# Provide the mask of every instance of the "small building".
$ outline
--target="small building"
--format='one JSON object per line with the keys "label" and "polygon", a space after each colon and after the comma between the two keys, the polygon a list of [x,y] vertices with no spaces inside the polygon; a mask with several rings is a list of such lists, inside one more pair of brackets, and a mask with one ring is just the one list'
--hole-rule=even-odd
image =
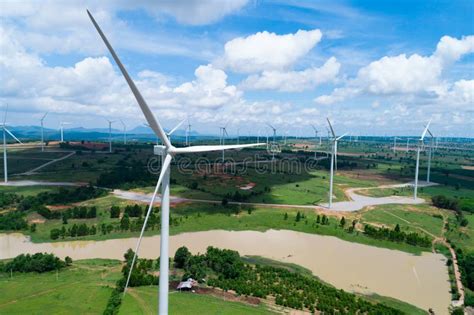
{"label": "small building", "polygon": [[185,281],[180,282],[177,287],[177,290],[183,291],[181,290],[188,291],[189,291],[193,289],[193,287],[197,286],[197,281],[191,278],[190,278]]}

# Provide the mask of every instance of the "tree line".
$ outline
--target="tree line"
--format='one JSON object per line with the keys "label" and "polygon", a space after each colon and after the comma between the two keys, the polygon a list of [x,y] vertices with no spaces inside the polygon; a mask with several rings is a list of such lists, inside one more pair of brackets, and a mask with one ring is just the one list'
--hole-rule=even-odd
{"label": "tree line", "polygon": [[403,242],[415,246],[427,247],[431,246],[431,240],[426,236],[422,236],[415,232],[408,233],[402,232],[398,223],[393,230],[386,228],[377,228],[367,224],[364,224],[364,234],[368,236],[373,238],[378,239],[388,240],[394,242]]}
{"label": "tree line", "polygon": [[32,255],[28,254],[22,254],[16,257],[11,261],[4,264],[0,262],[0,271],[5,272],[20,272],[24,273],[29,272],[33,272],[42,273],[55,270],[59,270],[63,268],[72,264],[72,260],[68,255],[64,261],[57,257],[53,254],[43,253],[37,253]]}

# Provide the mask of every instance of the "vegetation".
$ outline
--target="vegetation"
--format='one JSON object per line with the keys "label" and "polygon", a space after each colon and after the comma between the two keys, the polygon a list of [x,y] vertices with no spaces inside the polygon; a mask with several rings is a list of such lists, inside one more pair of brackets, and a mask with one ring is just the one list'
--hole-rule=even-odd
{"label": "vegetation", "polygon": [[7,231],[14,230],[14,231],[26,229],[29,226],[24,218],[24,214],[20,212],[15,211],[13,212],[9,212],[5,214],[0,214],[0,231]]}
{"label": "vegetation", "polygon": [[42,253],[37,253],[32,255],[28,254],[22,254],[16,257],[11,261],[7,262],[0,271],[7,272],[33,272],[42,273],[55,270],[59,270],[71,264],[72,262],[71,258],[67,257],[65,261],[63,261],[57,257],[52,254]]}
{"label": "vegetation", "polygon": [[377,228],[366,224],[364,227],[364,233],[370,237],[378,239],[382,239],[389,240],[395,242],[404,242],[411,245],[416,246],[427,247],[431,246],[431,242],[429,238],[425,236],[421,236],[415,232],[409,233],[401,232],[399,224],[392,230],[385,228]]}

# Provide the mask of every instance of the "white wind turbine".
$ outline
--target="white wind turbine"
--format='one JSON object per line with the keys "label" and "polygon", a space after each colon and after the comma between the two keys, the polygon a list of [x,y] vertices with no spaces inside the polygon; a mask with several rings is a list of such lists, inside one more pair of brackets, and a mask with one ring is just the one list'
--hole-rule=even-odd
{"label": "white wind turbine", "polygon": [[[273,133],[273,137],[272,146],[271,144],[270,149],[272,153],[272,160],[274,160],[275,159],[274,154],[275,156],[275,152],[273,146],[275,146],[276,142],[276,133],[277,129],[270,124],[268,123],[266,124],[272,129]],[[267,138],[267,146],[268,144],[268,136]]]}
{"label": "white wind turbine", "polygon": [[188,117],[188,124],[185,132],[186,138],[185,143],[188,147],[190,145],[190,141],[191,125]]}
{"label": "white wind turbine", "polygon": [[337,163],[337,147],[338,141],[346,135],[347,134],[343,134],[342,136],[337,137],[330,122],[328,118],[327,119],[333,138],[332,139],[332,152],[330,168],[330,183],[329,202],[328,206],[330,209],[332,205],[333,191],[333,184],[334,168],[334,164]]}
{"label": "white wind turbine", "polygon": [[109,135],[108,139],[109,141],[109,153],[112,153],[112,123],[113,123],[116,121],[112,121],[108,119],[106,119],[108,123]]}
{"label": "white wind turbine", "polygon": [[127,144],[127,132],[126,125],[121,118],[120,121],[123,127],[123,141],[124,145]]}
{"label": "white wind turbine", "polygon": [[44,120],[48,114],[48,112],[46,112],[42,117],[40,120],[41,128],[41,151],[44,152],[44,144],[45,146],[44,137],[44,124],[43,126]]}
{"label": "white wind turbine", "polygon": [[167,133],[166,134],[169,140],[171,141],[171,136],[185,121],[185,119],[184,119],[180,122],[172,129]]}
{"label": "white wind turbine", "polygon": [[419,162],[421,146],[423,145],[424,139],[428,131],[431,120],[430,120],[423,131],[423,132],[418,142],[417,151],[416,167],[415,171],[415,175],[414,194],[414,199],[418,198],[417,197],[418,180],[419,170]]}
{"label": "white wind turbine", "polygon": [[7,152],[6,135],[8,134],[15,140],[19,143],[21,144],[23,143],[6,128],[6,121],[8,109],[8,105],[7,105],[5,110],[3,124],[2,123],[3,135],[3,152],[4,172],[4,182],[7,183],[8,181],[8,175],[7,156]]}
{"label": "white wind turbine", "polygon": [[[317,146],[318,131],[314,125],[311,125],[311,126],[313,129],[315,133],[315,146],[314,157],[316,160],[317,154],[316,148]],[[319,145],[321,145],[321,138],[319,138]]]}
{"label": "white wind turbine", "polygon": [[[225,140],[228,136],[227,130],[226,129],[227,125],[226,125],[222,127],[218,127],[220,128],[220,145],[225,145]],[[225,159],[225,153],[223,149],[222,151],[222,163],[224,163]]]}
{"label": "white wind turbine", "polygon": [[132,260],[130,271],[127,280],[124,293],[126,291],[141,242],[146,225],[153,208],[154,201],[161,183],[162,185],[161,212],[160,264],[159,291],[159,314],[162,315],[168,314],[169,267],[169,232],[170,178],[170,167],[173,157],[178,154],[195,153],[214,151],[218,151],[228,149],[240,149],[248,147],[252,147],[261,144],[229,145],[218,145],[199,146],[179,148],[174,147],[166,135],[162,127],[156,119],[143,97],[121,62],[99,26],[88,10],[87,12],[97,31],[107,47],[134,95],[144,115],[150,126],[155,133],[161,140],[163,144],[154,146],[154,154],[164,156],[162,167],[144,222],[135,250],[135,254]]}
{"label": "white wind turbine", "polygon": [[61,121],[60,124],[60,142],[63,143],[64,141],[64,125],[68,125],[70,124],[69,122],[65,122]]}
{"label": "white wind turbine", "polygon": [[395,136],[394,138],[393,149],[394,154],[396,150],[396,140],[399,139],[397,140],[401,140],[403,139]]}

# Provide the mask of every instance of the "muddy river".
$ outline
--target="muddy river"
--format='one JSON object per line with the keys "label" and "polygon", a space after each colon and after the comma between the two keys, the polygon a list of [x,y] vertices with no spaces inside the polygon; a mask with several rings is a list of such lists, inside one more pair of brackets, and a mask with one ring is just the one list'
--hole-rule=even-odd
{"label": "muddy river", "polygon": [[[238,250],[241,255],[257,255],[285,262],[298,264],[312,271],[316,276],[338,288],[365,293],[375,293],[404,301],[426,310],[431,308],[438,314],[448,314],[448,307],[450,303],[449,280],[444,256],[438,254],[428,253],[418,256],[399,251],[380,248],[345,241],[332,237],[282,230],[269,230],[265,232],[247,231],[231,231],[214,230],[210,231],[187,233],[171,236],[170,255],[173,255],[178,247],[185,245],[194,253],[205,251],[207,246]],[[51,252],[61,257],[69,256],[75,259],[102,258],[122,259],[125,251],[135,246],[137,238],[107,240],[103,241],[75,241],[52,243],[31,243],[27,237],[21,234],[0,234],[0,259],[10,258],[23,253]],[[140,257],[155,258],[159,257],[159,236],[143,238]]]}

